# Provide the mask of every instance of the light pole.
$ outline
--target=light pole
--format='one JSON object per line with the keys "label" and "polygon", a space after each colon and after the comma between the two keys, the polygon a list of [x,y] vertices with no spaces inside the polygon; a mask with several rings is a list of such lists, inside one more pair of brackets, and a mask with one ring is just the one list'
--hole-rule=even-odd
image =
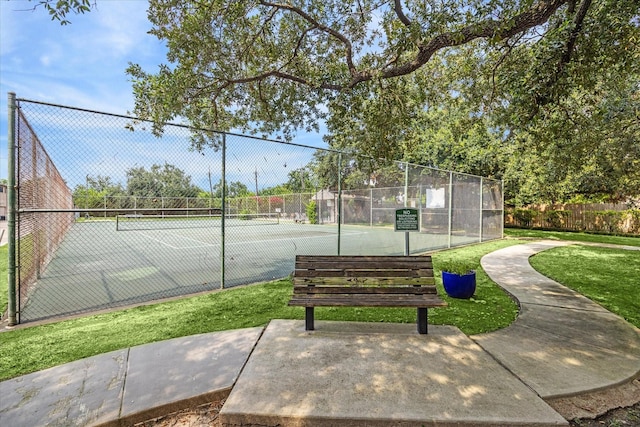
{"label": "light pole", "polygon": [[85,219],[89,219],[88,205],[89,193],[89,178],[88,173],[85,177],[85,209],[87,210],[85,213]]}

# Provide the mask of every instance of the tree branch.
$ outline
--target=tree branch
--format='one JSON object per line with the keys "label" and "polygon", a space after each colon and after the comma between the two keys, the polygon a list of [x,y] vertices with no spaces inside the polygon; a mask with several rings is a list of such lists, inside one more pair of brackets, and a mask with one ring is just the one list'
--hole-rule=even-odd
{"label": "tree branch", "polygon": [[[354,64],[352,44],[349,39],[339,32],[323,24],[297,6],[263,0],[259,0],[261,5],[295,13],[310,24],[312,28],[308,29],[305,33],[315,29],[328,34],[340,41],[345,46],[345,59],[351,79],[347,84],[327,83],[318,84],[304,78],[282,71],[282,69],[270,71],[253,76],[236,79],[226,80],[217,90],[221,90],[231,85],[249,83],[258,81],[273,77],[291,81],[305,86],[328,90],[339,91],[353,88],[360,83],[377,78],[385,79],[397,77],[412,73],[427,63],[436,52],[444,48],[458,46],[480,38],[495,38],[506,39],[544,23],[562,6],[573,0],[541,0],[534,6],[518,15],[498,20],[488,19],[478,23],[469,25],[457,31],[446,32],[421,43],[412,60],[401,64],[397,64],[397,58],[387,63],[381,70],[375,69],[358,70]],[[411,24],[410,20],[405,16],[402,10],[400,0],[394,0],[394,10],[403,24]],[[583,0],[583,3],[590,3],[590,0]],[[574,40],[570,47],[572,51]],[[304,33],[298,41],[304,37]]]}
{"label": "tree branch", "polygon": [[260,4],[281,9],[290,11],[298,15],[310,23],[319,30],[327,33],[341,41],[344,44],[346,52],[345,57],[346,62],[351,75],[356,75],[357,71],[353,61],[353,49],[350,40],[342,34],[321,23],[300,8],[290,5],[270,2],[261,0]]}
{"label": "tree branch", "polygon": [[492,88],[490,99],[492,103],[495,97],[496,89],[496,85],[495,78],[497,70],[504,61],[510,54],[517,43],[524,35],[520,35],[513,44],[509,44],[508,38],[505,43],[506,50],[494,65],[491,76]]}
{"label": "tree branch", "polygon": [[[498,37],[502,39],[508,38],[547,21],[552,14],[569,0],[543,0],[531,9],[512,18],[507,18],[500,20],[489,19],[477,24],[467,26],[456,32],[447,32],[435,37],[426,43],[421,44],[415,58],[408,63],[383,71],[381,78],[390,78],[410,74],[428,62],[434,53],[443,48],[458,46],[479,38]],[[350,83],[350,88],[362,81],[372,79],[374,74],[370,71],[362,74],[360,81],[355,79]]]}
{"label": "tree branch", "polygon": [[578,36],[582,30],[582,26],[585,17],[591,4],[591,0],[583,0],[580,5],[576,14],[573,21],[573,27],[570,33],[561,59],[560,66],[560,71],[571,60],[571,56],[574,50],[575,44]]}
{"label": "tree branch", "polygon": [[399,19],[404,25],[408,27],[411,26],[411,22],[408,18],[404,13],[402,9],[401,0],[395,0],[394,5],[394,10]]}
{"label": "tree branch", "polygon": [[[312,82],[297,76],[277,70],[273,70],[254,76],[237,79],[226,80],[225,83],[218,87],[218,91],[232,85],[250,83],[264,80],[270,77],[275,77],[291,81],[314,88]],[[320,89],[341,90],[343,87],[339,85],[325,83],[325,84],[320,85]]]}
{"label": "tree branch", "polygon": [[264,32],[266,27],[268,23],[272,21],[276,15],[277,9],[274,9],[272,13],[266,18],[261,26],[261,29],[254,34],[246,45],[244,50],[242,51],[241,56],[244,56],[253,46],[255,42],[258,38],[260,34]]}
{"label": "tree branch", "polygon": [[[591,0],[583,0],[577,10],[573,20],[573,24],[560,59],[558,63],[555,71],[551,76],[548,86],[551,87],[555,86],[560,79],[564,71],[565,67],[570,61],[575,48],[575,44],[578,37],[582,30],[582,25],[591,4]],[[536,105],[539,107],[547,104],[552,101],[550,98],[539,94],[536,97]]]}

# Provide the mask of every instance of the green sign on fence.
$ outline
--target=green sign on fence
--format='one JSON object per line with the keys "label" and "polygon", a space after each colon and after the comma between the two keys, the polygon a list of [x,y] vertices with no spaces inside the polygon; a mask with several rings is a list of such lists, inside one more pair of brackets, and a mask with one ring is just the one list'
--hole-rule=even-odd
{"label": "green sign on fence", "polygon": [[401,209],[397,209],[395,212],[395,231],[401,231],[406,232],[415,231],[419,231],[418,210],[411,208],[405,208]]}

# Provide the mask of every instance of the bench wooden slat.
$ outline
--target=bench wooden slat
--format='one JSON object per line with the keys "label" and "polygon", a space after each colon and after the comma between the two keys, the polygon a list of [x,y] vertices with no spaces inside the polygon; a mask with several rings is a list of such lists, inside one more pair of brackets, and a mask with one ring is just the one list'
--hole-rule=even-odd
{"label": "bench wooden slat", "polygon": [[357,269],[378,268],[382,265],[389,269],[421,269],[419,268],[429,269],[433,268],[432,262],[417,262],[408,260],[396,261],[391,262],[354,260],[349,261],[341,260],[325,260],[314,262],[308,261],[300,262],[296,262],[296,268],[301,269],[308,269],[321,270],[325,269],[329,270],[340,269]]}
{"label": "bench wooden slat", "polygon": [[294,278],[294,284],[299,285],[317,285],[354,286],[405,286],[410,285],[414,286],[431,285],[435,284],[435,278],[404,278],[392,277],[390,278],[384,277],[312,277],[310,278]]}
{"label": "bench wooden slat", "polygon": [[338,296],[328,296],[304,298],[300,297],[295,297],[290,301],[290,305],[310,307],[331,306],[349,306],[372,307],[431,307],[437,307],[446,306],[445,302],[439,299],[431,298],[415,297],[396,295],[384,296],[380,295],[370,296],[361,296],[355,299],[352,295],[346,296]]}
{"label": "bench wooden slat", "polygon": [[294,272],[295,277],[382,277],[433,277],[433,269],[416,269],[412,270],[406,269],[376,269],[372,268],[362,269],[352,269],[312,270],[296,268]]}
{"label": "bench wooden slat", "polygon": [[318,261],[340,261],[359,260],[375,262],[385,262],[383,263],[402,261],[423,262],[430,261],[433,259],[430,255],[419,256],[384,255],[296,255],[296,262],[304,262],[309,261],[313,262]]}
{"label": "bench wooden slat", "polygon": [[294,295],[317,294],[401,294],[422,295],[426,294],[433,295],[437,294],[436,286],[405,287],[368,287],[328,286],[316,286],[294,285]]}

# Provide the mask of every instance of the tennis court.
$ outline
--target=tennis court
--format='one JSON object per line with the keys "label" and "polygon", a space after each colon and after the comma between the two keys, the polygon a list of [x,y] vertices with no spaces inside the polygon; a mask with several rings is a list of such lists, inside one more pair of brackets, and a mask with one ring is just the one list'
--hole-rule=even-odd
{"label": "tennis court", "polygon": [[[108,309],[289,276],[297,254],[387,255],[405,253],[405,234],[393,232],[394,214],[400,208],[417,209],[420,220],[420,232],[410,233],[411,254],[502,237],[502,183],[496,180],[400,162],[378,169],[357,170],[358,163],[351,154],[293,143],[211,131],[211,145],[194,151],[191,128],[167,124],[160,139],[145,127],[131,126],[132,118],[16,98],[10,109],[15,151],[10,157],[15,168],[10,181],[15,227],[8,231],[10,254],[15,254],[9,269],[9,301],[7,315],[10,325]],[[229,214],[222,222],[221,213]]]}
{"label": "tennis court", "polygon": [[[97,220],[74,223],[46,270],[42,272],[21,313],[22,318],[31,321],[63,316],[220,289],[222,280],[222,235],[219,218],[179,220],[169,218],[152,220],[145,219],[118,221],[118,231],[114,220]],[[296,254],[336,254],[338,245],[338,225],[323,225],[301,224],[290,221],[264,222],[233,218],[226,221],[224,264],[225,288],[284,277],[292,272]],[[395,233],[393,229],[361,226],[341,226],[341,254],[357,254],[365,252],[369,254],[402,254],[404,250],[404,233]],[[423,239],[432,248],[447,246],[447,235],[412,235],[412,252],[426,249]]]}

